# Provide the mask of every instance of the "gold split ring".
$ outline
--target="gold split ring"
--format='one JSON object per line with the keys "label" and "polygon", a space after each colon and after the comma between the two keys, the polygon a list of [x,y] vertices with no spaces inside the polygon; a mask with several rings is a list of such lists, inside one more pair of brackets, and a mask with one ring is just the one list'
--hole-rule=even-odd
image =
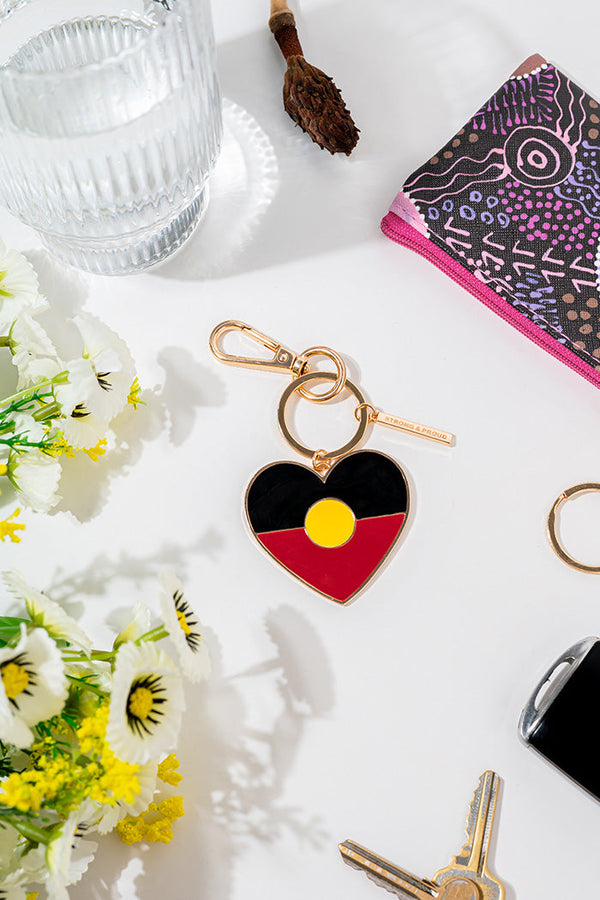
{"label": "gold split ring", "polygon": [[[311,449],[302,444],[291,434],[285,418],[286,407],[290,398],[295,392],[302,393],[301,389],[308,383],[312,381],[321,380],[337,382],[337,374],[325,372],[313,372],[301,376],[290,383],[283,392],[279,402],[277,416],[280,429],[284,438],[297,452],[306,457],[319,459],[320,464],[329,463],[343,456],[352,450],[362,441],[369,423],[369,415],[365,407],[365,399],[360,389],[349,380],[345,379],[344,387],[352,393],[360,405],[360,415],[358,427],[355,433],[346,444],[335,450],[325,453],[324,451]],[[308,399],[315,399],[313,394]],[[326,396],[324,395],[318,399],[322,400]]]}
{"label": "gold split ring", "polygon": [[554,551],[559,558],[568,565],[577,570],[589,573],[600,573],[600,565],[596,566],[587,565],[573,558],[564,548],[560,542],[557,533],[558,520],[557,513],[562,504],[567,500],[573,497],[584,493],[595,492],[600,492],[600,483],[581,483],[567,489],[561,493],[552,506],[547,519],[547,532],[549,540]]}
{"label": "gold split ring", "polygon": [[[339,394],[344,388],[347,382],[347,371],[345,363],[341,355],[331,348],[323,346],[316,346],[304,350],[300,356],[303,361],[299,374],[301,376],[308,373],[308,360],[315,356],[324,356],[334,364],[336,371],[334,378],[334,384],[330,389],[320,394],[316,394],[302,386],[298,386],[298,391],[304,398],[314,402],[325,402],[332,399]],[[297,385],[300,378],[296,378]]]}

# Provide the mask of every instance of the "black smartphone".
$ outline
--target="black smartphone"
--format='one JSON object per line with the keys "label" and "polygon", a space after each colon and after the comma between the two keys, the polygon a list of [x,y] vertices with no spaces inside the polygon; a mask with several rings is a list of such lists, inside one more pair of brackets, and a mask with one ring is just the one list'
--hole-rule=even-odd
{"label": "black smartphone", "polygon": [[520,734],[524,741],[596,798],[600,800],[600,638],[590,637],[575,644],[553,663],[532,694],[522,713],[519,725]]}

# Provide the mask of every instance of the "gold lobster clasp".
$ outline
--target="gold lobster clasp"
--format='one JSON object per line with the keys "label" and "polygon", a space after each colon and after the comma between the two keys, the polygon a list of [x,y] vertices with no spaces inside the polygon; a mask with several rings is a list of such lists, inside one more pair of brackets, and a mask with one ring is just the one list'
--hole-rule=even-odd
{"label": "gold lobster clasp", "polygon": [[[343,390],[346,383],[346,367],[343,359],[337,352],[328,347],[311,347],[298,354],[247,324],[236,320],[227,320],[216,326],[209,337],[209,346],[216,358],[227,364],[276,372],[287,372],[295,379],[309,372],[309,359],[316,356],[324,356],[334,364],[336,370],[334,383],[330,389],[320,394],[313,393],[302,387],[298,389],[300,394],[313,402],[324,402],[336,396]],[[273,353],[272,358],[268,359],[257,357],[243,356],[226,353],[220,346],[223,336],[233,331],[242,333]]]}
{"label": "gold lobster clasp", "polygon": [[[300,375],[307,364],[307,357],[302,354],[298,355],[286,347],[247,324],[236,320],[228,320],[221,323],[214,328],[209,339],[210,348],[217,359],[227,364],[278,372],[287,371],[294,376]],[[221,349],[220,343],[225,334],[233,331],[240,332],[259,344],[273,353],[272,359],[267,359],[229,354]]]}

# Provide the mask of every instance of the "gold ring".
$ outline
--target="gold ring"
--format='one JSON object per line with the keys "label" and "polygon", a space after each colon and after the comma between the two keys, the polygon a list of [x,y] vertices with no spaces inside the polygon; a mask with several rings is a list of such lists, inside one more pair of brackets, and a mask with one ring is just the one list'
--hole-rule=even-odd
{"label": "gold ring", "polygon": [[552,506],[547,521],[547,532],[549,540],[554,551],[559,558],[568,565],[577,570],[589,573],[600,573],[600,566],[593,566],[585,564],[573,558],[564,548],[560,542],[557,533],[558,519],[557,514],[559,509],[564,502],[569,499],[580,494],[592,492],[600,492],[600,483],[595,483],[581,483],[567,489],[561,493]]}
{"label": "gold ring", "polygon": [[[352,438],[343,446],[327,453],[311,449],[302,444],[291,434],[285,418],[286,405],[294,392],[300,393],[303,386],[308,382],[315,380],[336,381],[338,377],[335,373],[319,372],[313,372],[301,376],[289,384],[282,394],[279,402],[277,415],[279,427],[286,441],[300,454],[312,458],[317,452],[322,460],[331,461],[343,456],[357,446],[364,437],[369,421],[368,413],[364,405],[366,400],[359,388],[346,378],[344,387],[350,391],[361,405],[358,428]],[[316,399],[312,396],[308,399]]]}
{"label": "gold ring", "polygon": [[310,358],[316,356],[324,356],[333,362],[336,369],[336,373],[333,386],[327,391],[321,394],[316,394],[300,386],[297,391],[305,398],[313,402],[325,402],[332,399],[340,393],[344,388],[346,384],[347,369],[343,358],[334,350],[330,348],[322,346],[316,346],[307,349],[300,354],[300,358],[304,360],[300,371],[300,375],[307,374],[307,363]]}

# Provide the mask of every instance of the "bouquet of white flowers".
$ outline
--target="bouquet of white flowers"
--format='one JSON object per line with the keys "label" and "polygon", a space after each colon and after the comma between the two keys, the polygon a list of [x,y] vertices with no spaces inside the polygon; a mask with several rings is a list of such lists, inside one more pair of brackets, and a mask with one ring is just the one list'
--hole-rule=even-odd
{"label": "bouquet of white flowers", "polygon": [[[36,510],[47,511],[59,501],[58,485],[61,475],[60,455],[73,457],[79,450],[95,461],[106,451],[110,423],[129,402],[135,409],[142,401],[132,359],[125,342],[95,317],[83,314],[72,319],[82,339],[81,354],[67,361],[60,358],[50,338],[35,316],[48,306],[40,295],[37,274],[26,258],[15,250],[7,250],[0,240],[0,346],[8,349],[17,373],[16,392],[3,398],[0,390],[0,475],[8,477],[27,505]],[[13,520],[18,510],[0,523],[0,540],[7,538],[16,542],[24,526]]]}
{"label": "bouquet of white flowers", "polygon": [[[111,650],[94,650],[88,636],[60,605],[30,586],[18,572],[3,573],[8,590],[25,605],[26,617],[0,617],[0,896],[9,900],[33,899],[36,887],[44,884],[49,900],[68,900],[67,886],[82,879],[98,845],[88,838],[116,831],[128,845],[141,840],[169,842],[173,836],[172,823],[184,813],[181,796],[154,797],[158,780],[175,786],[180,781],[179,762],[174,754],[184,707],[181,669],[192,682],[204,679],[211,672],[207,647],[196,616],[185,597],[180,583],[170,571],[161,572],[163,624],[151,629],[149,610],[138,607],[130,624],[115,639]],[[170,637],[178,654],[179,666],[155,642]]]}

